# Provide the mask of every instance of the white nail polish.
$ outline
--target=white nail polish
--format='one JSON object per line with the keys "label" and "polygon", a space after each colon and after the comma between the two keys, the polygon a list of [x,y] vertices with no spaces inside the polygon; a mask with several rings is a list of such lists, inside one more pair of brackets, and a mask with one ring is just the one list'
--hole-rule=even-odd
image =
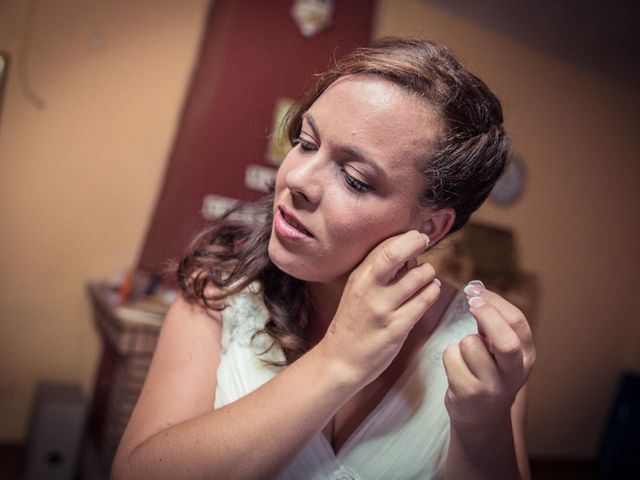
{"label": "white nail polish", "polygon": [[421,233],[425,241],[426,245],[425,244],[425,249],[427,249],[429,247],[430,243],[430,239],[428,235],[424,233]]}
{"label": "white nail polish", "polygon": [[478,296],[472,296],[468,301],[470,307],[473,308],[479,308],[485,305],[486,303],[484,299],[482,297]]}
{"label": "white nail polish", "polygon": [[478,280],[473,280],[467,284],[463,290],[467,297],[472,297],[479,296],[485,288],[483,283]]}

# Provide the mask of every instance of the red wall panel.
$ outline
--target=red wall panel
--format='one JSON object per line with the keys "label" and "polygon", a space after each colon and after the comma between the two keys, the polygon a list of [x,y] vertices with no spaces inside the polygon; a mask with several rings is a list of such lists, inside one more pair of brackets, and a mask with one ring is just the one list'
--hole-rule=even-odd
{"label": "red wall panel", "polygon": [[310,38],[301,35],[291,16],[292,0],[215,0],[209,14],[199,56],[165,173],[164,181],[139,259],[138,269],[151,274],[160,271],[169,259],[179,258],[193,235],[204,223],[200,212],[205,195],[213,194],[242,199],[256,198],[257,194],[244,187],[246,165],[264,163],[275,103],[279,97],[298,97],[310,83],[312,74],[322,72],[334,58],[369,42],[374,0],[336,0],[331,27]]}

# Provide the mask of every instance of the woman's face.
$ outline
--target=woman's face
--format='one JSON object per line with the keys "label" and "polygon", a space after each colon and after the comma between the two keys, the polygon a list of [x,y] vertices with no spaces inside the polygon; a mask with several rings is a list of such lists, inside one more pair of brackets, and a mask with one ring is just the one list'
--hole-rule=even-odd
{"label": "woman's face", "polygon": [[417,201],[426,182],[415,166],[416,160],[432,154],[438,125],[435,113],[425,102],[404,92],[391,82],[373,77],[351,75],[340,79],[332,84],[305,113],[298,142],[285,157],[276,177],[274,209],[274,223],[268,249],[270,257],[279,268],[292,276],[306,281],[326,283],[345,278],[363,259],[371,249],[386,238],[421,226],[429,214]]}

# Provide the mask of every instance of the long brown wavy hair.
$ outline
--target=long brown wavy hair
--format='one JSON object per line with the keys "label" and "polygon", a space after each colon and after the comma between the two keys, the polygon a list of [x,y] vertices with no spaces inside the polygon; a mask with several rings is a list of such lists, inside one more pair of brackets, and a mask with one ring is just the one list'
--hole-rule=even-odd
{"label": "long brown wavy hair", "polygon": [[[486,199],[507,164],[510,150],[508,138],[504,130],[501,103],[482,80],[463,68],[446,47],[420,39],[389,37],[378,41],[369,47],[358,49],[337,61],[329,70],[318,76],[314,86],[295,103],[287,115],[287,134],[292,146],[300,133],[303,115],[323,92],[336,80],[347,75],[359,74],[384,78],[425,101],[439,116],[441,127],[435,154],[426,154],[415,166],[424,177],[425,187],[419,200],[422,205],[436,209],[450,207],[457,213],[449,234],[463,227],[470,216]],[[284,273],[271,262],[267,249],[273,222],[273,193],[254,204],[240,204],[208,225],[196,236],[177,269],[178,282],[186,300],[217,310],[224,308],[224,298],[240,291],[253,282],[258,281],[270,318],[260,333],[269,335],[284,354],[289,364],[311,348],[306,333],[309,309],[305,283]],[[247,224],[234,219],[234,214],[240,209],[248,209],[257,220],[257,224]]]}

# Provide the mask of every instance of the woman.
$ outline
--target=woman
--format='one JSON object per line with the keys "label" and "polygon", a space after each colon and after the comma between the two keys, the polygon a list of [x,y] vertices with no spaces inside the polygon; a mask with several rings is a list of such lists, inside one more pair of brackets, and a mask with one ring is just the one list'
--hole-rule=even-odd
{"label": "woman", "polygon": [[349,55],[321,77],[290,113],[288,133],[293,146],[278,171],[274,192],[266,204],[261,227],[251,228],[225,218],[202,232],[178,270],[182,294],[167,314],[147,380],[113,464],[113,478],[528,478],[524,433],[525,384],[535,357],[529,326],[520,310],[474,281],[461,293],[437,279],[432,265],[414,260],[448,234],[460,228],[485,199],[505,166],[509,148],[499,102],[482,81],[462,68],[445,48],[420,40],[390,38]]}

